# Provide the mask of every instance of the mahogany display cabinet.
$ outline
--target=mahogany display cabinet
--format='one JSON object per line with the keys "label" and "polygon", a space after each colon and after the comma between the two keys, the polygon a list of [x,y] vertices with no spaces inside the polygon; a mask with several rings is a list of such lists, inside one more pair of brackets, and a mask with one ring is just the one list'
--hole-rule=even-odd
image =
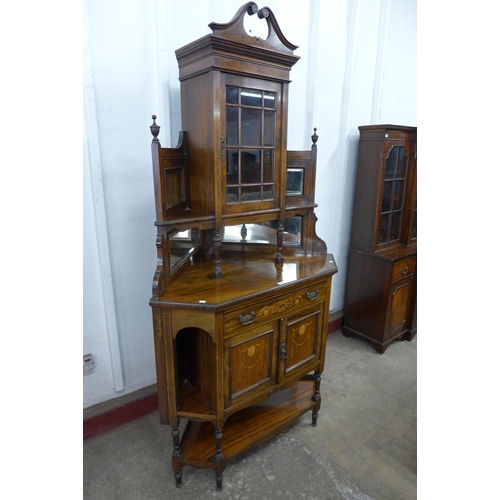
{"label": "mahogany display cabinet", "polygon": [[380,353],[384,353],[388,345],[396,339],[412,340],[417,330],[416,312],[417,252],[417,127],[389,125],[360,126],[358,163],[347,281],[343,335],[358,335],[368,339]]}
{"label": "mahogany display cabinet", "polygon": [[[315,129],[309,151],[288,151],[286,142],[289,72],[299,58],[292,52],[297,48],[284,37],[271,10],[249,2],[226,24],[210,23],[212,33],[176,51],[179,67],[183,130],[176,148],[163,148],[158,139],[160,128],[154,115],[151,127],[156,214],[158,264],[153,282],[152,306],[160,421],[170,426],[174,445],[172,463],[177,486],[181,486],[183,466],[214,469],[217,489],[222,489],[222,473],[233,458],[278,434],[307,412],[312,411],[312,425],[316,425],[321,402],[320,383],[324,365],[332,275],[338,271],[334,259],[315,231],[315,185],[318,136]],[[246,34],[243,16],[255,14],[269,26],[266,40]],[[186,425],[181,433],[181,418]]]}

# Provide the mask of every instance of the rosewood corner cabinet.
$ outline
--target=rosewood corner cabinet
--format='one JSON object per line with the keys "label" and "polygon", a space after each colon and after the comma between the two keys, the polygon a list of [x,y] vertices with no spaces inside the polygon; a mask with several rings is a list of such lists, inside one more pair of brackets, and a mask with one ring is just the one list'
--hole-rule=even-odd
{"label": "rosewood corner cabinet", "polygon": [[[249,2],[226,24],[210,23],[212,33],[176,51],[179,66],[183,130],[176,148],[163,148],[158,139],[160,128],[154,115],[151,128],[158,257],[151,301],[153,317],[160,423],[170,425],[174,446],[172,462],[177,487],[182,485],[183,466],[214,469],[217,489],[222,489],[222,473],[233,458],[276,435],[310,410],[315,426],[321,402],[320,383],[324,365],[332,275],[338,271],[334,259],[315,230],[316,129],[309,151],[288,151],[286,142],[289,71],[299,58],[292,52],[297,48],[284,37],[271,10]],[[243,26],[245,15],[256,15],[268,25],[267,40],[248,35]],[[186,425],[181,436],[181,418]]]}
{"label": "rosewood corner cabinet", "polygon": [[386,125],[359,126],[360,135],[356,185],[347,282],[343,334],[347,336],[354,334],[367,338],[380,353],[384,353],[388,345],[397,338],[411,340],[416,335],[417,227],[417,127]]}

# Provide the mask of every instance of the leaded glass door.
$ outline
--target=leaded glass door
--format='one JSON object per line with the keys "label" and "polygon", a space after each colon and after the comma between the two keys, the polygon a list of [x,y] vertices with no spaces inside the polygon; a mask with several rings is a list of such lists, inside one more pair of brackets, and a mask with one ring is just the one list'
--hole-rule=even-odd
{"label": "leaded glass door", "polygon": [[384,174],[383,178],[382,195],[379,217],[378,246],[396,242],[400,240],[403,220],[403,211],[408,169],[408,155],[405,146],[393,146],[385,160]]}
{"label": "leaded glass door", "polygon": [[250,79],[227,76],[224,97],[225,134],[222,139],[225,162],[225,204],[227,213],[237,213],[254,208],[259,210],[278,206],[279,200],[278,188],[281,177],[281,163],[282,153],[280,145],[281,105],[281,84],[255,81],[251,85]]}

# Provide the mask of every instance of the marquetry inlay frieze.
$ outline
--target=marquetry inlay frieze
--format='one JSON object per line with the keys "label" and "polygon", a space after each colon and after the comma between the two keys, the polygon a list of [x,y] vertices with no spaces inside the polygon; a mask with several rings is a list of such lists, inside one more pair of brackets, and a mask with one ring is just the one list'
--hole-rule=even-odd
{"label": "marquetry inlay frieze", "polygon": [[263,316],[265,317],[274,314],[283,312],[289,309],[302,303],[307,299],[302,295],[298,295],[296,296],[287,298],[276,302],[270,305],[263,307],[260,311],[259,316]]}

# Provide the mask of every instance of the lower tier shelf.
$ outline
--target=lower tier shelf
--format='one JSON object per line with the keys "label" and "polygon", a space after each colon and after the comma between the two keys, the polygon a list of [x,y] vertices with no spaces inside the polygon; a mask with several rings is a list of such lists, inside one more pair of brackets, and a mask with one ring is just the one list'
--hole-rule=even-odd
{"label": "lower tier shelf", "polygon": [[[240,454],[268,440],[282,431],[290,425],[304,413],[320,404],[312,400],[315,390],[315,384],[313,380],[301,380],[286,389],[277,392],[264,402],[242,410],[230,416],[222,430],[222,438],[223,468],[230,461]],[[200,422],[190,421],[187,426],[182,439],[181,448],[180,465],[189,465],[200,468],[216,468],[213,458],[216,452],[214,432],[214,428],[211,422]]]}

